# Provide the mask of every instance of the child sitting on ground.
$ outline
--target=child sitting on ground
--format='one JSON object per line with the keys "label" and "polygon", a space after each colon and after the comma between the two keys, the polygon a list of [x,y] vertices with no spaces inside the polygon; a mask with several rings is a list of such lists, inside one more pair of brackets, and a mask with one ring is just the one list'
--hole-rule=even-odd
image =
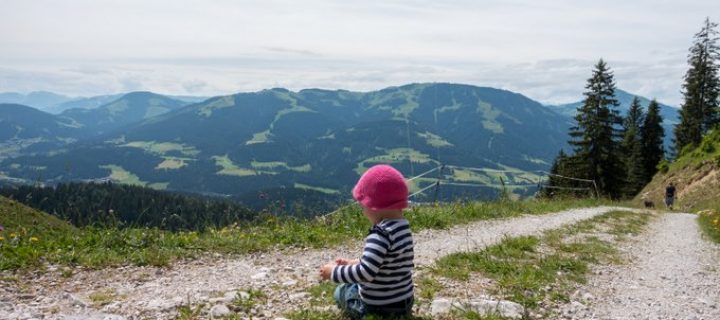
{"label": "child sitting on ground", "polygon": [[403,216],[403,210],[408,204],[408,190],[405,180],[400,172],[388,165],[377,165],[366,171],[353,189],[353,197],[363,208],[363,213],[373,225],[366,239],[362,257],[356,260],[339,258],[333,263],[326,264],[320,268],[320,278],[342,284],[336,288],[334,297],[339,308],[353,319],[362,319],[365,315],[372,314],[386,316],[395,316],[410,315],[414,300],[412,274],[414,263],[413,240],[408,221]]}

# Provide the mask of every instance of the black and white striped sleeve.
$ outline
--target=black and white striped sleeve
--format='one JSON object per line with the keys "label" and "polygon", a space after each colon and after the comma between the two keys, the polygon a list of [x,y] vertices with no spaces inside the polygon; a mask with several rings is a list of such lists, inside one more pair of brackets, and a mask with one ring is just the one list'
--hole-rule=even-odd
{"label": "black and white striped sleeve", "polygon": [[376,229],[373,229],[367,237],[362,256],[358,264],[352,265],[334,266],[332,273],[332,281],[339,283],[362,283],[371,282],[376,277],[390,246],[390,241],[387,235],[384,234]]}

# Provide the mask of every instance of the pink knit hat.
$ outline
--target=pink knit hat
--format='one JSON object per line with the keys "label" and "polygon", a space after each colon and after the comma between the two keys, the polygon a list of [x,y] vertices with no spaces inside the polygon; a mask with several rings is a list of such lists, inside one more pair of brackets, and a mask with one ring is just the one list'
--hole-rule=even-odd
{"label": "pink knit hat", "polygon": [[353,189],[353,198],[358,201],[361,205],[372,210],[395,209],[402,209],[408,207],[408,188],[402,174],[391,166],[387,165],[376,165],[367,170],[361,177]]}

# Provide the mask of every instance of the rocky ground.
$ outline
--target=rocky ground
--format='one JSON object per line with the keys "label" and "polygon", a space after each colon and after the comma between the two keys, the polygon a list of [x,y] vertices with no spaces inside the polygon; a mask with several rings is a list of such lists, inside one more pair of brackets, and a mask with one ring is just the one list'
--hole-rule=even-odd
{"label": "rocky ground", "polygon": [[[182,305],[204,318],[226,314],[232,310],[255,319],[276,319],[293,310],[311,305],[308,289],[318,284],[317,269],[319,265],[336,257],[355,257],[361,251],[362,241],[344,247],[322,250],[289,249],[249,255],[226,257],[215,256],[191,261],[176,262],[171,268],[127,267],[91,271],[78,269],[71,274],[51,266],[48,272],[32,275],[0,274],[0,319],[173,319]],[[718,274],[710,265],[717,262],[718,247],[701,239],[693,215],[669,214],[653,223],[648,233],[622,248],[632,258],[633,264],[598,269],[588,288],[579,291],[572,304],[563,307],[559,314],[574,319],[719,319],[718,307]],[[416,263],[420,270],[438,258],[457,251],[480,250],[509,236],[538,235],[545,230],[553,229],[617,209],[609,207],[570,210],[546,215],[477,222],[444,230],[426,230],[415,234]],[[259,292],[266,296],[254,305],[236,305],[237,295],[247,298]]]}
{"label": "rocky ground", "polygon": [[560,312],[560,317],[567,319],[684,319],[703,320],[720,319],[720,257],[720,246],[703,239],[694,214],[664,214],[649,225],[649,230],[635,241],[621,245],[621,250],[630,262],[623,265],[610,265],[596,268],[588,285],[577,292],[571,304],[564,306]]}

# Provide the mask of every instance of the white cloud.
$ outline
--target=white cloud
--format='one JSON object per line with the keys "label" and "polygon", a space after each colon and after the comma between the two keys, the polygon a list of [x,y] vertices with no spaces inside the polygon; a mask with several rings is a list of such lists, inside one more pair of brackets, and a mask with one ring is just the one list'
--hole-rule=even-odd
{"label": "white cloud", "polygon": [[551,1],[514,0],[510,1],[439,1],[410,0],[392,1],[268,0],[264,1],[202,0],[113,1],[71,0],[60,2],[49,0],[0,0],[3,9],[0,16],[0,42],[0,91],[22,91],[47,90],[76,95],[97,94],[138,89],[177,94],[220,94],[282,86],[298,89],[316,87],[369,90],[412,82],[445,81],[499,87],[516,91],[544,102],[568,102],[579,98],[593,64],[602,56],[608,61],[622,89],[678,105],[687,49],[707,13],[720,12],[720,1],[631,1],[611,0],[599,2],[563,0]]}

